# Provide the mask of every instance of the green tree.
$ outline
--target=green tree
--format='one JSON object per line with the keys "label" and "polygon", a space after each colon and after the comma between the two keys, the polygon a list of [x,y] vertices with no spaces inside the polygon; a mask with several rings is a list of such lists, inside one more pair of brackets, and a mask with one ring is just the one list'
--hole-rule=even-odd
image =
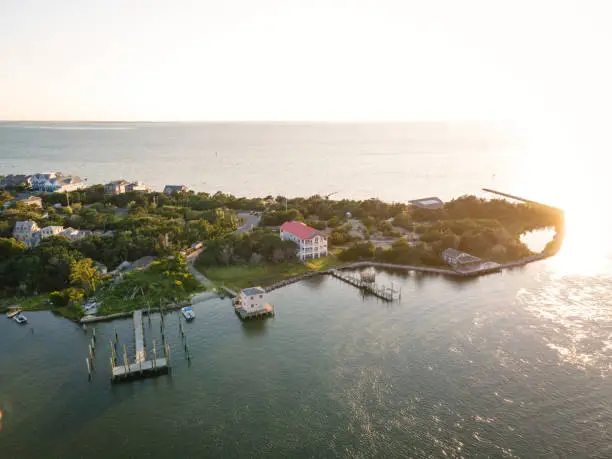
{"label": "green tree", "polygon": [[73,261],[71,265],[70,280],[73,285],[79,285],[86,286],[90,291],[95,292],[97,284],[101,283],[102,277],[101,273],[89,258],[84,258],[77,261]]}

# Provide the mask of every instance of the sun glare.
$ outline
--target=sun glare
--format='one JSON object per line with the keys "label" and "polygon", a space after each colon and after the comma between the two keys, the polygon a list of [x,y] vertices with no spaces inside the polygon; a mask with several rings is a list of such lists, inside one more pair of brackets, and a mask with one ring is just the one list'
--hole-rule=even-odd
{"label": "sun glare", "polygon": [[607,271],[611,265],[610,258],[612,251],[609,235],[612,224],[612,218],[606,208],[606,195],[602,189],[608,181],[605,167],[597,167],[598,158],[594,152],[584,145],[579,148],[587,151],[578,151],[572,142],[550,142],[559,131],[543,136],[544,130],[534,139],[530,139],[529,146],[524,157],[521,178],[517,185],[524,197],[563,209],[565,216],[565,236],[561,250],[550,262],[551,269],[562,275],[593,275]]}

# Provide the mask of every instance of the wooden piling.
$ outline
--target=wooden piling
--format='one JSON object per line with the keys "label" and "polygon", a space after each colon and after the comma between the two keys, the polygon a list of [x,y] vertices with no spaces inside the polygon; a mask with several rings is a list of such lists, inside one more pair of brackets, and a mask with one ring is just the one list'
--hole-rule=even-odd
{"label": "wooden piling", "polygon": [[127,353],[126,346],[124,343],[123,348],[124,353],[123,354],[124,358],[124,362],[126,374],[128,373],[129,369],[128,361],[127,357]]}
{"label": "wooden piling", "polygon": [[154,339],[153,341],[153,351],[154,357],[153,364],[155,370],[156,368],[157,362],[157,358],[156,343]]}
{"label": "wooden piling", "polygon": [[86,362],[88,373],[88,379],[91,380],[91,375],[92,371],[90,362],[89,358],[86,358]]}

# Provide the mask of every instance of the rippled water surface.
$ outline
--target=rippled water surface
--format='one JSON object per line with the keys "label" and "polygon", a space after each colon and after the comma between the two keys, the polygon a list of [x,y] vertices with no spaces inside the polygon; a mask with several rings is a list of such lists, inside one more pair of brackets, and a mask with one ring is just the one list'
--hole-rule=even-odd
{"label": "rippled water surface", "polygon": [[[122,343],[132,346],[130,319],[97,325],[97,370],[92,382],[87,381],[85,362],[89,332],[48,312],[28,313],[30,323],[23,328],[8,320],[0,320],[0,408],[3,412],[0,447],[12,457],[130,457],[147,452],[152,457],[231,457],[260,456],[291,457],[370,457],[579,456],[610,457],[611,451],[612,295],[609,276],[558,277],[550,261],[461,283],[444,277],[379,272],[377,281],[402,287],[402,301],[390,305],[362,295],[355,289],[333,278],[311,279],[274,292],[269,298],[278,310],[273,320],[243,323],[234,315],[229,300],[212,300],[195,305],[197,319],[185,328],[193,360],[187,362],[179,335],[177,312],[168,317],[167,330],[174,357],[172,375],[126,384],[110,386],[107,343],[116,327]],[[144,323],[147,340],[160,339],[158,315]]]}

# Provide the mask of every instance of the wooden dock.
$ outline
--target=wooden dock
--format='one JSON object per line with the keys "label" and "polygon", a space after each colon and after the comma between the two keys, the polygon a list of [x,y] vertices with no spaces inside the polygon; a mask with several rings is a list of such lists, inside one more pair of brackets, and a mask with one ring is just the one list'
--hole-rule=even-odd
{"label": "wooden dock", "polygon": [[367,282],[358,277],[351,274],[335,270],[330,270],[329,274],[347,283],[356,287],[366,293],[368,293],[381,299],[390,302],[396,300],[396,292],[392,287],[380,286],[373,282]]}
{"label": "wooden dock", "polygon": [[[147,353],[144,342],[143,313],[142,309],[133,313],[133,318],[135,351],[134,360],[131,364],[128,359],[125,344],[123,350],[123,357],[122,361],[117,358],[117,350],[111,341],[111,381],[116,382],[138,378],[153,376],[168,373],[170,368],[170,350],[168,345],[164,343],[163,350],[164,357],[158,357],[154,341],[153,359],[147,359]],[[162,326],[162,339],[163,337],[163,324]]]}

